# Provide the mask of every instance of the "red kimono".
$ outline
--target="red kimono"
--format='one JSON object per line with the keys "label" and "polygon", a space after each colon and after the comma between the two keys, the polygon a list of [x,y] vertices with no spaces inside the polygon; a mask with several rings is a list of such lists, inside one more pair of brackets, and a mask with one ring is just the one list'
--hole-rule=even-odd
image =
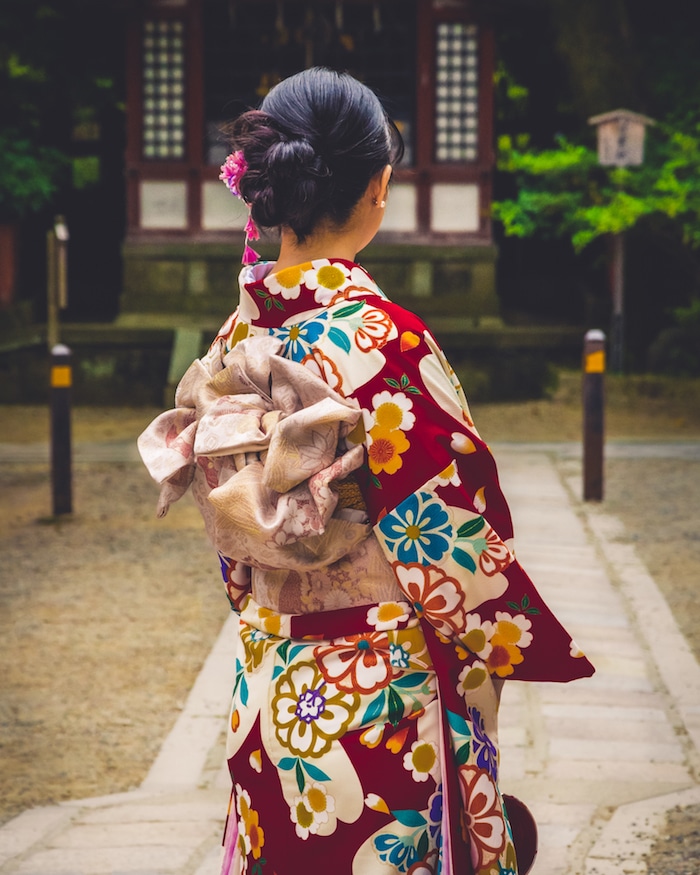
{"label": "red kimono", "polygon": [[153,476],[162,484],[160,512],[191,487],[219,554],[231,603],[240,616],[240,643],[227,749],[233,788],[223,872],[272,875],[333,870],[336,875],[505,875],[519,872],[512,831],[498,785],[497,688],[500,680],[570,681],[594,670],[545,604],[514,556],[511,519],[491,454],[474,427],[463,392],[435,339],[417,316],[390,302],[363,268],[349,261],[323,259],[274,273],[266,262],[242,270],[240,303],[204,357],[193,364],[178,389],[175,409],[160,416],[140,438],[141,452]]}

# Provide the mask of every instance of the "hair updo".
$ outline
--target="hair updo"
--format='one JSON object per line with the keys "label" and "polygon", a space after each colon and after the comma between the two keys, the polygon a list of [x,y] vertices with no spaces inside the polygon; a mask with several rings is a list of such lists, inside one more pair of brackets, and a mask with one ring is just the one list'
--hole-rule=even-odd
{"label": "hair updo", "polygon": [[374,92],[348,74],[321,68],[312,68],[283,80],[268,93],[258,109],[245,112],[231,126],[232,147],[243,152],[248,168],[238,184],[241,195],[251,207],[251,216],[259,227],[289,227],[301,243],[313,232],[320,222],[329,221],[338,228],[346,223],[372,178],[387,165],[398,162],[403,154],[403,143],[399,132],[389,118]]}

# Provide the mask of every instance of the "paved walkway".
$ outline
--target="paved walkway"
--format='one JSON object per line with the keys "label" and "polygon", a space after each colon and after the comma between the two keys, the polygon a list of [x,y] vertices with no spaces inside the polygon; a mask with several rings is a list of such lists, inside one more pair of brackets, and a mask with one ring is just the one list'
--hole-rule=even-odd
{"label": "paved walkway", "polygon": [[[580,449],[572,445],[510,445],[494,446],[505,491],[513,509],[519,556],[547,600],[598,668],[595,677],[570,684],[506,684],[501,712],[502,788],[528,801],[538,821],[541,847],[532,875],[640,875],[646,871],[644,858],[670,807],[700,803],[700,670],[653,579],[624,538],[621,524],[598,505],[581,503]],[[223,730],[232,681],[233,616],[222,630],[178,720],[142,786],[135,792],[29,810],[0,829],[0,875],[217,875],[221,853],[219,845],[228,790],[223,761]],[[700,443],[611,445],[607,454],[700,457]],[[103,461],[121,452],[114,444],[110,450],[76,447],[76,458]],[[7,448],[0,451],[0,461],[18,458]]]}

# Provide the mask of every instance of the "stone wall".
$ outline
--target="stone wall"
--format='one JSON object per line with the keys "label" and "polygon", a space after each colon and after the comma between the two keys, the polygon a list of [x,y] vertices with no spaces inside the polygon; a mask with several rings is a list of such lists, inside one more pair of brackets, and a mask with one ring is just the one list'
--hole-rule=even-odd
{"label": "stone wall", "polygon": [[[148,243],[126,244],[124,248],[124,289],[121,302],[121,316],[128,318],[130,314],[156,314],[164,320],[170,315],[173,326],[185,324],[191,317],[223,319],[237,301],[236,281],[240,265],[240,247],[227,243]],[[498,321],[500,312],[495,286],[496,248],[488,245],[467,247],[447,246],[409,246],[372,244],[359,258],[392,300],[402,303],[420,315],[455,318],[478,326],[483,320]],[[275,258],[274,247],[262,245],[259,249],[264,258]]]}

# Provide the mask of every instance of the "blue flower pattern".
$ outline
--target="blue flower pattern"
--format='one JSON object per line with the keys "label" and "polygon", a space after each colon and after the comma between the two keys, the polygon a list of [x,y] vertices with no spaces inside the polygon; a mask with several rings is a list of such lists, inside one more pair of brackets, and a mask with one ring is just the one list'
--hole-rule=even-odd
{"label": "blue flower pattern", "polygon": [[405,873],[418,859],[418,854],[415,845],[415,838],[411,836],[402,836],[391,834],[381,834],[375,838],[374,843],[381,860],[395,867],[398,872]]}
{"label": "blue flower pattern", "polygon": [[327,328],[327,314],[324,312],[311,319],[301,321],[292,325],[283,326],[269,329],[270,334],[285,343],[284,356],[299,363],[307,355],[313,352],[313,347]]}
{"label": "blue flower pattern", "polygon": [[498,754],[495,746],[485,731],[483,718],[478,709],[471,706],[468,710],[472,722],[473,732],[472,746],[477,758],[477,765],[488,772],[493,779],[497,782],[498,776]]}
{"label": "blue flower pattern", "polygon": [[436,787],[438,788],[429,801],[429,831],[431,838],[438,840],[438,848],[441,844],[441,831],[443,807],[442,782]]}
{"label": "blue flower pattern", "polygon": [[426,566],[439,561],[450,551],[453,529],[447,509],[443,502],[430,492],[419,492],[412,494],[398,505],[379,522],[379,528],[386,539],[387,545],[399,561],[404,564],[419,562]]}
{"label": "blue flower pattern", "polygon": [[407,669],[410,663],[410,656],[407,650],[401,645],[399,644],[389,643],[390,659],[390,664],[396,668]]}

